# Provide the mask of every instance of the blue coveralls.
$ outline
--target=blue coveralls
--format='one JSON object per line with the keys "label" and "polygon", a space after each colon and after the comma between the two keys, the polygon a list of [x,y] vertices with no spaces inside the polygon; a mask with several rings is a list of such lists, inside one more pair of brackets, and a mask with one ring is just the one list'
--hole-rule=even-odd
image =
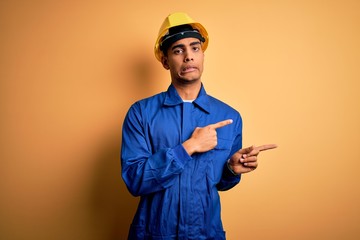
{"label": "blue coveralls", "polygon": [[[214,239],[218,240],[225,239],[225,233],[222,226],[220,200],[218,192],[230,189],[240,182],[240,176],[232,174],[226,164],[227,160],[238,150],[242,148],[242,120],[240,115],[237,111],[226,104],[208,95],[202,85],[199,96],[191,103],[183,102],[173,85],[170,85],[167,91],[134,103],[129,110],[124,121],[121,153],[122,177],[128,189],[132,195],[141,197],[138,208],[130,228],[129,235],[129,240],[144,239],[158,240],[189,239]],[[214,149],[204,153],[195,153],[190,157],[181,144],[190,137],[196,127],[202,127],[232,118],[233,123],[224,127],[217,129],[218,144]]]}

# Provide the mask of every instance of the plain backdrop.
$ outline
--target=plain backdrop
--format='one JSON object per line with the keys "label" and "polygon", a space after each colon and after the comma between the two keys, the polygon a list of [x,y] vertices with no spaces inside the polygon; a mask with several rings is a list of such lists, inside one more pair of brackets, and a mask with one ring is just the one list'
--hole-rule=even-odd
{"label": "plain backdrop", "polygon": [[202,79],[208,93],[228,103],[241,113],[244,121],[244,146],[277,143],[278,149],[261,153],[259,168],[254,172],[244,175],[240,184],[230,191],[221,193],[223,223],[229,240],[247,240],[360,239],[360,156],[359,152],[360,132],[360,46],[360,2],[356,0],[305,0],[300,1],[272,0],[174,1],[170,0],[140,1],[41,1],[1,0],[0,6],[0,240],[103,240],[126,239],[128,228],[139,200],[128,193],[120,174],[120,152],[122,123],[129,106],[137,100],[166,90],[170,82],[169,74],[154,57],[153,48],[160,25],[168,14],[178,11],[184,11],[207,28],[210,36],[209,46],[205,54],[205,71]]}

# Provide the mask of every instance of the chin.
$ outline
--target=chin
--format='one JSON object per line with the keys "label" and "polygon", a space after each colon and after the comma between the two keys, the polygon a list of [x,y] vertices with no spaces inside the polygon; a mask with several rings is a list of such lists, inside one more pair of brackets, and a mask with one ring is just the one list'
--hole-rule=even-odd
{"label": "chin", "polygon": [[181,79],[184,81],[190,81],[192,82],[200,80],[201,76],[193,75],[195,76],[180,76],[180,80]]}
{"label": "chin", "polygon": [[183,79],[182,81],[187,84],[193,84],[197,83],[201,81],[200,78],[196,78],[192,79]]}

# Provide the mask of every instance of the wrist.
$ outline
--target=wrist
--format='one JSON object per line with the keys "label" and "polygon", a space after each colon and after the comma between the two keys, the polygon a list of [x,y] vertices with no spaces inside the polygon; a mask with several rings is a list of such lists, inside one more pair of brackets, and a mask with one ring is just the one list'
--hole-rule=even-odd
{"label": "wrist", "polygon": [[182,144],[185,150],[188,154],[190,156],[196,152],[194,146],[193,148],[193,143],[192,145],[190,140],[188,140],[186,141]]}
{"label": "wrist", "polygon": [[227,163],[227,167],[231,173],[235,176],[236,176],[240,175],[235,172],[234,171],[230,163],[229,164],[230,160],[228,160]]}

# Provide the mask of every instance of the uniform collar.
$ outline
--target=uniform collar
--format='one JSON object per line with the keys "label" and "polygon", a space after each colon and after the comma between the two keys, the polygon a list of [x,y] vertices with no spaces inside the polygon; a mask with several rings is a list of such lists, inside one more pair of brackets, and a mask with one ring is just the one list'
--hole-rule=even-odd
{"label": "uniform collar", "polygon": [[[174,86],[171,84],[168,88],[164,102],[164,105],[167,106],[174,106],[180,104],[184,103],[183,102],[181,98],[177,92]],[[206,92],[202,83],[201,88],[198,97],[195,99],[193,103],[203,110],[207,112],[208,113],[210,113],[210,108],[209,97]]]}

